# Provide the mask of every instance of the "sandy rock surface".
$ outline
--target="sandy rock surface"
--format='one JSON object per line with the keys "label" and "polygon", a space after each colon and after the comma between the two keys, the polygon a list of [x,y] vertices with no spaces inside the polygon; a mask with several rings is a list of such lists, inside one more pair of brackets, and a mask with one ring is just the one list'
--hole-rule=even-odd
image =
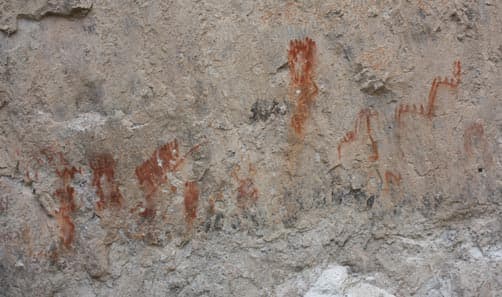
{"label": "sandy rock surface", "polygon": [[0,2],[0,296],[433,296],[500,296],[502,284],[502,3],[493,0],[417,1],[393,0],[288,1],[34,0],[4,0]]}

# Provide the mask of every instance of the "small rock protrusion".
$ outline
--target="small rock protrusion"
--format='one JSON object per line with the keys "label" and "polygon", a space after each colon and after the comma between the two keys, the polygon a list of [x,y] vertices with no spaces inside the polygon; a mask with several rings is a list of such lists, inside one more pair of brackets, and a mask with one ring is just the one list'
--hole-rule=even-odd
{"label": "small rock protrusion", "polygon": [[360,90],[365,93],[371,95],[380,95],[391,91],[386,83],[388,79],[387,74],[381,77],[372,71],[368,68],[362,68],[354,77],[356,81],[360,84]]}

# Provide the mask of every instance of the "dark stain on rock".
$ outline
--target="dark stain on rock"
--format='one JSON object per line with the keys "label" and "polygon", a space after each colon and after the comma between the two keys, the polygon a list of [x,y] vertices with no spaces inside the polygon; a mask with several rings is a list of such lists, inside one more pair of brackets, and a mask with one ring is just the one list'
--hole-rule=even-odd
{"label": "dark stain on rock", "polygon": [[366,200],[366,204],[368,208],[372,208],[374,204],[375,198],[375,197],[376,196],[372,195]]}
{"label": "dark stain on rock", "polygon": [[271,101],[265,100],[258,100],[251,106],[251,112],[252,114],[250,118],[251,122],[263,121],[267,121],[272,114],[279,115],[284,115],[288,112],[285,104],[281,104],[275,100]]}
{"label": "dark stain on rock", "polygon": [[83,112],[97,111],[102,110],[102,108],[104,93],[103,83],[100,81],[88,80],[83,83],[75,99],[75,104],[78,111]]}

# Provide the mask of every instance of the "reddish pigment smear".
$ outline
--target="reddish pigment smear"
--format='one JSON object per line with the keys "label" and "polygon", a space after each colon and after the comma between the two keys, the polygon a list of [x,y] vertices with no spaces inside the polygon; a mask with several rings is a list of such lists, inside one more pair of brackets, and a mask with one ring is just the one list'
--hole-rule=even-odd
{"label": "reddish pigment smear", "polygon": [[392,184],[396,186],[399,186],[401,181],[401,176],[399,173],[397,174],[390,171],[386,171],[384,175],[385,183],[385,188],[383,189],[387,190],[390,188],[390,184]]}
{"label": "reddish pigment smear", "polygon": [[61,241],[66,248],[70,248],[75,236],[75,226],[70,215],[69,216],[69,211],[66,207],[66,206],[61,205],[60,210],[56,212],[56,218],[60,227],[60,235]]}
{"label": "reddish pigment smear", "polygon": [[54,196],[57,197],[60,203],[59,209],[54,212],[54,214],[58,222],[60,229],[60,236],[62,244],[67,248],[70,248],[75,236],[75,226],[70,215],[76,211],[75,195],[75,191],[71,184],[75,174],[81,172],[74,167],[70,167],[69,162],[66,160],[61,152],[54,152],[52,149],[48,148],[41,150],[41,154],[45,156],[49,164],[55,167],[56,173],[60,180],[60,187],[54,192]]}
{"label": "reddish pigment smear", "polygon": [[71,243],[73,242],[75,235],[75,226],[70,215],[76,211],[76,206],[74,198],[75,193],[74,189],[70,184],[75,174],[79,172],[74,166],[70,168],[66,167],[61,170],[56,170],[57,175],[59,176],[62,182],[62,187],[57,189],[54,195],[59,198],[60,204],[59,210],[56,213],[56,217],[60,226],[60,235],[63,245],[68,248],[71,247]]}
{"label": "reddish pigment smear", "polygon": [[465,129],[464,134],[464,148],[466,153],[470,155],[473,153],[472,148],[473,144],[473,140],[477,139],[483,142],[484,142],[484,129],[482,124],[480,123],[473,123]]}
{"label": "reddish pigment smear", "polygon": [[316,45],[314,41],[308,37],[303,40],[291,40],[288,55],[288,64],[290,72],[291,81],[292,95],[296,102],[296,107],[291,119],[291,125],[297,136],[302,137],[305,123],[309,116],[310,108],[313,103],[318,91],[318,88],[314,80],[314,73]]}
{"label": "reddish pigment smear", "polygon": [[115,207],[121,207],[123,201],[123,197],[119,190],[118,186],[116,183],[114,169],[115,171],[115,161],[111,154],[105,153],[93,156],[89,163],[91,168],[93,171],[93,178],[92,183],[96,188],[96,192],[100,199],[97,203],[96,207],[99,211],[107,208],[110,204]]}
{"label": "reddish pigment smear", "polygon": [[[237,196],[237,205],[241,208],[246,208],[255,203],[258,199],[258,190],[254,183],[253,177],[239,178],[237,172],[239,171],[239,167],[237,166],[232,173],[232,175],[239,184],[237,190],[238,195]],[[254,172],[254,168],[250,165],[250,172]]]}
{"label": "reddish pigment smear", "polygon": [[238,194],[237,199],[237,203],[241,208],[245,208],[246,207],[250,204],[254,204],[258,199],[258,191],[256,187],[255,188],[254,180],[250,178],[246,178],[239,180]]}
{"label": "reddish pigment smear", "polygon": [[196,181],[186,181],[185,184],[184,200],[185,218],[188,225],[192,225],[197,216],[197,211],[199,196],[199,189],[198,185]]}
{"label": "reddish pigment smear", "polygon": [[373,130],[371,124],[371,118],[378,116],[377,112],[372,110],[368,108],[364,108],[359,112],[354,125],[354,129],[346,133],[344,137],[339,143],[337,148],[338,154],[338,158],[341,159],[342,153],[342,147],[350,143],[354,142],[360,133],[361,127],[364,126],[366,131],[366,135],[370,141],[371,144],[372,154],[369,158],[370,161],[375,161],[379,159],[378,146],[376,141],[373,136]]}
{"label": "reddish pigment smear", "polygon": [[153,217],[155,214],[155,206],[154,195],[160,186],[168,181],[166,175],[167,171],[174,171],[179,161],[179,146],[177,140],[175,140],[164,145],[157,149],[148,160],[146,160],[143,164],[136,168],[135,172],[139,182],[142,187],[145,194],[145,199],[146,203],[144,211],[139,214],[145,217]]}
{"label": "reddish pigment smear", "polygon": [[[195,146],[184,156],[180,156],[179,151],[179,145],[176,139],[167,143],[156,150],[154,152],[151,157],[142,164],[136,168],[135,172],[138,180],[145,194],[145,210],[140,213],[141,216],[153,218],[155,215],[155,202],[154,197],[160,186],[168,182],[166,174],[168,172],[174,172],[180,169],[187,157],[200,147],[201,143]],[[171,185],[171,190],[176,191],[175,187]]]}
{"label": "reddish pigment smear", "polygon": [[451,89],[456,89],[461,81],[461,64],[458,60],[454,62],[453,71],[453,78],[448,79],[446,76],[443,80],[439,77],[434,78],[429,93],[427,102],[425,108],[423,104],[417,107],[416,105],[402,104],[396,107],[395,116],[397,124],[401,124],[401,119],[403,114],[412,114],[422,116],[430,120],[435,114],[435,104],[439,87],[442,86],[447,87]]}

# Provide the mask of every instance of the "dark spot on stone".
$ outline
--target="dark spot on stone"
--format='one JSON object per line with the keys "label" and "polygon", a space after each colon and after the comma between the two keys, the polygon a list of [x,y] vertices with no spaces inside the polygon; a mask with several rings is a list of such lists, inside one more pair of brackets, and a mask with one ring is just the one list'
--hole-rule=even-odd
{"label": "dark spot on stone", "polygon": [[222,220],[224,217],[225,216],[221,213],[217,213],[214,222],[214,229],[217,230],[221,230],[223,226],[223,222]]}
{"label": "dark spot on stone", "polygon": [[9,94],[6,93],[8,92],[2,91],[0,89],[0,110],[4,108],[11,100]]}
{"label": "dark spot on stone", "polygon": [[344,13],[340,8],[337,8],[333,9],[329,9],[329,10],[325,12],[324,17],[329,19],[332,18],[337,17],[341,17],[345,14]]}
{"label": "dark spot on stone", "polygon": [[288,66],[288,62],[286,62],[277,68],[277,72],[279,72],[283,71],[288,70],[289,64]]}
{"label": "dark spot on stone", "polygon": [[255,227],[258,227],[260,225],[259,222],[258,218],[256,214],[252,214],[251,213],[250,218]]}
{"label": "dark spot on stone", "polygon": [[294,271],[296,272],[300,272],[304,270],[304,267],[302,266],[296,265],[298,266],[294,266]]}
{"label": "dark spot on stone", "polygon": [[95,23],[91,23],[93,24],[85,25],[83,26],[83,30],[88,33],[91,34],[91,33],[95,33],[96,31],[96,25]]}
{"label": "dark spot on stone", "polygon": [[367,199],[364,199],[367,197],[365,193],[359,189],[351,189],[350,194],[351,195],[353,196],[356,201],[357,202],[361,202]]}
{"label": "dark spot on stone", "polygon": [[425,19],[426,17],[426,16],[425,12],[421,9],[419,7],[418,11],[418,15],[419,15],[421,19]]}
{"label": "dark spot on stone", "polygon": [[353,58],[353,52],[351,47],[343,47],[343,51],[344,57],[346,60],[350,62]]}
{"label": "dark spot on stone", "polygon": [[455,12],[453,12],[450,16],[450,20],[456,22],[460,22],[461,20],[457,13]]}
{"label": "dark spot on stone", "polygon": [[103,85],[102,87],[102,82],[98,81],[85,81],[75,99],[76,108],[81,112],[88,112],[93,111],[100,110],[103,102],[104,92]]}
{"label": "dark spot on stone", "polygon": [[297,220],[296,214],[290,214],[292,215],[288,215],[282,220],[284,227],[289,228],[290,228],[294,227]]}
{"label": "dark spot on stone", "polygon": [[235,215],[230,218],[230,224],[232,228],[232,229],[236,230],[240,230],[241,228],[241,222],[240,218],[236,215]]}
{"label": "dark spot on stone", "polygon": [[251,106],[251,112],[252,114],[250,118],[251,122],[263,121],[267,121],[272,114],[277,114],[282,115],[286,114],[286,104],[281,104],[275,100],[271,101],[265,100],[258,100]]}
{"label": "dark spot on stone", "polygon": [[366,204],[369,207],[367,208],[372,208],[372,207],[374,203],[375,197],[376,196],[372,195],[367,199]]}
{"label": "dark spot on stone", "polygon": [[478,172],[481,173],[483,172],[483,168],[479,167],[481,168],[478,168]]}
{"label": "dark spot on stone", "polygon": [[333,202],[339,205],[342,204],[343,200],[343,199],[342,195],[336,192],[337,191],[332,191],[332,202]]}
{"label": "dark spot on stone", "polygon": [[211,228],[211,221],[209,220],[207,220],[204,225],[204,230],[207,234],[210,230]]}

